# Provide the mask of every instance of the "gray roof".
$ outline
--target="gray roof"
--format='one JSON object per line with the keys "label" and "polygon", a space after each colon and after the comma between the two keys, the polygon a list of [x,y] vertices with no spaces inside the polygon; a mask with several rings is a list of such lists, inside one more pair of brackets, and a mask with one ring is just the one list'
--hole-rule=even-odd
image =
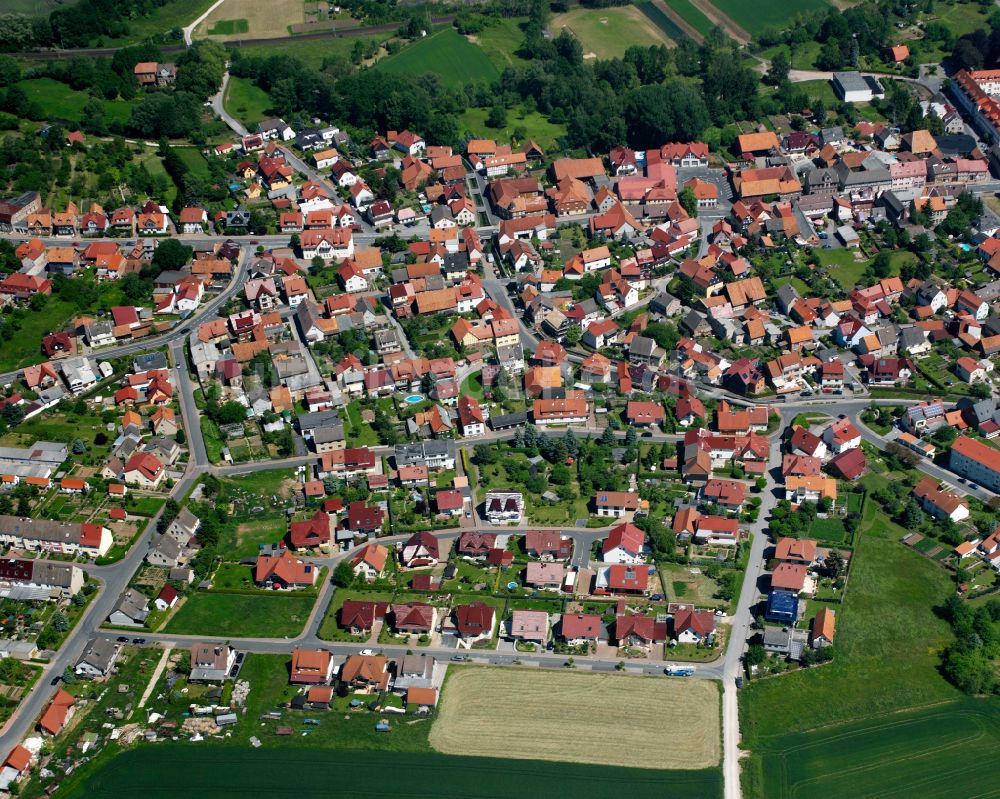
{"label": "gray roof", "polygon": [[397,467],[405,465],[413,465],[422,463],[428,460],[444,457],[456,458],[456,443],[452,440],[428,440],[411,444],[403,444],[394,446],[394,455]]}
{"label": "gray roof", "polygon": [[76,663],[76,669],[85,664],[93,668],[102,674],[107,674],[114,662],[118,649],[117,645],[109,639],[101,637],[90,639],[87,643],[83,653]]}
{"label": "gray roof", "polygon": [[867,91],[872,88],[862,75],[858,72],[833,72],[833,79],[846,91]]}
{"label": "gray roof", "polygon": [[762,635],[762,639],[765,646],[774,647],[787,647],[790,645],[791,633],[789,629],[775,626],[765,626]]}
{"label": "gray roof", "polygon": [[338,410],[326,410],[303,414],[298,417],[300,430],[304,431],[317,429],[321,427],[340,427],[342,432],[343,426]]}
{"label": "gray roof", "polygon": [[646,337],[637,335],[632,340],[630,344],[630,352],[645,356],[652,356],[655,352],[657,348],[656,340]]}
{"label": "gray roof", "polygon": [[778,289],[777,298],[782,305],[787,308],[793,304],[795,300],[801,298],[795,287],[790,282],[784,284]]}
{"label": "gray roof", "polygon": [[127,588],[117,600],[112,608],[111,613],[120,612],[130,619],[137,621],[144,621],[148,615],[149,612],[147,608],[149,600],[146,596],[132,588]]}
{"label": "gray roof", "polygon": [[166,354],[162,352],[152,352],[143,354],[136,356],[133,362],[133,368],[135,372],[139,372],[153,370],[168,369],[168,364]]}

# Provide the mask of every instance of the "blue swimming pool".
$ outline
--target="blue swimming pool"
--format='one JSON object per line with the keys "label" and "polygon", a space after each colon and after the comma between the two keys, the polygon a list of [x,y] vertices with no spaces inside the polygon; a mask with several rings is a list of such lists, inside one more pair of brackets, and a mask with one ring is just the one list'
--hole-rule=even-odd
{"label": "blue swimming pool", "polygon": [[423,401],[423,395],[413,394],[404,398],[404,401],[410,404],[415,404],[419,403]]}

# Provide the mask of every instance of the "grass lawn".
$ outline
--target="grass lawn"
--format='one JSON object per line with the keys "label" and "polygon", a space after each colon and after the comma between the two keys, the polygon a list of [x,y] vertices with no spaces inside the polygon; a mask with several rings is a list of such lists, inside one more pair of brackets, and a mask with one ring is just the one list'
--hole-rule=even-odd
{"label": "grass lawn", "polygon": [[199,149],[195,147],[175,147],[174,150],[180,157],[193,174],[202,179],[208,180],[210,176],[207,162]]}
{"label": "grass lawn", "polygon": [[347,407],[345,422],[345,435],[350,445],[355,447],[372,446],[377,446],[380,442],[377,434],[371,425],[363,421],[361,414],[362,408],[359,400],[353,400]]}
{"label": "grass lawn", "polygon": [[819,98],[829,107],[839,102],[830,81],[821,79],[797,82],[796,86],[806,92],[811,100]]}
{"label": "grass lawn", "polygon": [[77,306],[51,295],[47,300],[44,308],[40,311],[26,310],[17,333],[0,348],[0,369],[7,371],[46,360],[41,351],[41,339],[51,331],[61,329],[78,311]]}
{"label": "grass lawn", "polygon": [[643,46],[665,45],[672,46],[675,42],[667,36],[660,27],[634,6],[589,9],[577,8],[554,16],[549,24],[549,30],[556,34],[565,29],[570,31],[580,42],[584,52],[584,58],[608,59],[622,56],[626,48],[632,45]]}
{"label": "grass lawn", "polygon": [[510,141],[516,129],[523,127],[525,138],[535,140],[544,150],[551,150],[557,146],[557,140],[565,135],[565,127],[551,122],[543,115],[536,111],[527,112],[520,107],[507,112],[507,126],[501,130],[487,127],[485,121],[489,113],[488,108],[467,108],[459,118],[459,127],[462,132],[468,132],[478,137],[492,138],[501,141]]}
{"label": "grass lawn", "polygon": [[822,544],[841,544],[846,542],[847,538],[847,533],[843,521],[838,518],[832,518],[822,519],[818,518],[813,521],[808,534],[810,538],[814,538]]}
{"label": "grass lawn", "polygon": [[499,77],[499,71],[483,49],[474,45],[452,28],[446,28],[406,47],[394,55],[378,61],[374,68],[392,73],[419,75],[428,71],[438,75],[444,84],[451,87],[461,87],[470,82],[481,82],[490,83]]}
{"label": "grass lawn", "polygon": [[[946,623],[932,611],[952,591],[947,573],[937,565],[898,543],[906,531],[874,511],[869,515],[856,544],[850,584],[837,615],[836,656],[832,664],[750,684],[740,695],[741,724],[746,747],[757,753],[747,766],[746,780],[757,789],[745,795],[775,797],[799,795],[782,775],[780,763],[795,758],[802,731],[833,725],[826,734],[829,741],[841,740],[840,745],[854,751],[851,735],[840,738],[841,732],[886,724],[879,716],[956,699],[960,694],[939,675],[939,651],[952,637]],[[880,779],[890,785],[900,761],[886,756],[869,761],[881,763]],[[813,795],[834,795],[818,789]],[[869,795],[857,789],[853,795]]]}
{"label": "grass lawn", "polygon": [[855,250],[843,248],[826,250],[821,249],[816,251],[822,265],[828,269],[832,278],[838,282],[846,291],[850,291],[857,285],[868,264],[864,259],[856,260],[854,256]]}
{"label": "grass lawn", "polygon": [[796,0],[790,3],[785,0],[759,0],[750,4],[744,0],[710,0],[712,5],[751,34],[757,34],[770,27],[782,28],[787,25],[795,14],[827,9],[829,6],[828,0]]}
{"label": "grass lawn", "polygon": [[[48,77],[40,77],[20,81],[17,85],[23,89],[30,100],[37,101],[45,110],[52,112],[52,119],[61,119],[77,125],[83,117],[84,106],[91,98],[86,92],[76,91],[65,84]],[[107,121],[127,122],[134,102],[119,99],[114,101],[101,100]]]}
{"label": "grass lawn", "polygon": [[679,16],[703,35],[707,35],[712,30],[713,26],[712,22],[697,8],[688,0],[665,0],[666,4]]}
{"label": "grass lawn", "polygon": [[715,599],[714,595],[718,587],[717,583],[700,571],[696,574],[691,573],[693,567],[680,564],[664,563],[659,568],[661,580],[667,600],[671,602],[692,603],[700,608],[711,607],[724,607],[727,603],[722,600]]}
{"label": "grass lawn", "polygon": [[[31,78],[17,82],[31,100],[35,100],[44,108],[51,111],[54,119],[62,119],[77,125],[83,117],[83,108],[91,97],[85,92],[75,91],[65,84],[51,78]],[[126,100],[101,100],[104,110],[104,114],[108,121],[127,122],[133,103]]]}
{"label": "grass lawn", "polygon": [[362,591],[338,588],[335,592],[326,611],[317,635],[324,640],[338,640],[357,641],[358,637],[352,636],[340,628],[338,621],[339,612],[345,601],[349,599],[360,601],[383,602],[392,602],[394,594],[390,591]]}
{"label": "grass lawn", "polygon": [[269,95],[246,78],[230,77],[226,90],[224,101],[225,110],[230,114],[249,124],[261,121],[267,116],[266,112],[272,105]]}
{"label": "grass lawn", "polygon": [[791,47],[784,45],[776,45],[761,51],[760,55],[770,61],[780,50],[790,57],[792,68],[808,70],[815,69],[815,62],[820,53],[821,43],[813,41],[800,42]]}
{"label": "grass lawn", "polygon": [[468,394],[481,401],[483,400],[483,392],[481,372],[476,372],[469,375],[462,383],[460,387],[460,394],[464,395]]}
{"label": "grass lawn", "polygon": [[499,19],[487,18],[488,26],[474,38],[476,44],[484,50],[490,60],[501,73],[507,66],[527,64],[527,61],[515,54],[520,47],[525,34],[521,28],[522,20],[516,19]]}
{"label": "grass lawn", "polygon": [[800,278],[787,276],[774,279],[775,290],[790,282],[803,298],[810,293],[809,287]]}
{"label": "grass lawn", "polygon": [[172,633],[228,637],[269,637],[278,638],[298,635],[303,629],[316,599],[315,595],[300,595],[274,592],[257,595],[198,591],[189,596],[169,621],[163,631]]}

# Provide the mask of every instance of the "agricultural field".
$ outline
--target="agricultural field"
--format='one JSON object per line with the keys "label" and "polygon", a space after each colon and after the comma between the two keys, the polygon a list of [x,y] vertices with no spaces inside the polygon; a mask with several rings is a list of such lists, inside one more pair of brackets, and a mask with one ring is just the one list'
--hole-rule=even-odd
{"label": "agricultural field", "polygon": [[431,71],[439,76],[443,84],[453,87],[461,87],[468,83],[491,83],[499,77],[499,71],[483,49],[471,43],[452,28],[446,28],[403,48],[398,53],[378,61],[375,68],[392,73],[416,75]]}
{"label": "agricultural field", "polygon": [[744,0],[711,0],[711,5],[749,33],[755,35],[770,27],[781,27],[788,24],[796,14],[826,9],[830,6],[827,0],[759,0],[750,4]]}
{"label": "agricultural field", "polygon": [[[849,752],[871,751],[867,779],[879,779],[883,786],[903,785],[907,778],[897,772],[899,760],[888,753],[879,755],[871,745],[857,746],[851,740],[865,729],[887,724],[885,714],[918,711],[956,700],[961,695],[939,674],[939,651],[952,637],[947,625],[934,611],[953,589],[948,574],[937,564],[899,544],[906,531],[883,516],[868,502],[853,556],[850,584],[837,613],[836,657],[831,664],[749,684],[740,695],[741,723],[745,745],[754,753],[745,770],[745,781],[754,788],[745,795],[775,797],[802,795],[783,773],[780,763],[800,756],[784,748],[803,743],[802,732],[824,737],[827,743],[815,750],[833,756],[836,741]],[[830,769],[816,764],[809,775],[829,773]],[[842,795],[812,788],[814,796]],[[945,741],[939,734],[937,743],[943,753]],[[904,795],[891,791],[879,795]],[[974,795],[961,791],[949,795]],[[862,789],[852,795],[866,795]]]}
{"label": "agricultural field", "polygon": [[633,5],[619,7],[592,9],[578,8],[553,16],[548,28],[554,35],[566,29],[580,41],[585,58],[607,59],[622,56],[626,48],[633,45],[644,46],[661,45],[672,46],[676,43],[667,36],[659,26]]}
{"label": "agricultural field", "polygon": [[680,17],[704,36],[708,34],[713,28],[712,22],[689,0],[665,0],[665,4]]}
{"label": "agricultural field", "polygon": [[223,100],[225,109],[228,113],[246,123],[251,125],[268,117],[266,111],[271,107],[272,103],[268,94],[247,79],[236,77],[230,77]]}
{"label": "agricultural field", "polygon": [[[431,746],[440,752],[501,751],[514,758],[568,761],[580,763],[604,762],[623,767],[658,766],[667,769],[709,769],[719,765],[721,736],[718,685],[704,680],[681,682],[610,674],[588,674],[571,671],[528,670],[477,667],[456,669],[448,674],[438,715],[429,737]],[[547,708],[552,712],[539,712],[539,708]]]}
{"label": "agricultural field", "polygon": [[254,38],[269,38],[285,36],[291,33],[290,26],[303,23],[305,19],[305,6],[302,0],[271,0],[265,3],[254,0],[227,0],[214,10],[198,27],[194,33],[195,37],[213,36],[221,40],[246,36]]}
{"label": "agricultural field", "polygon": [[209,591],[198,591],[188,596],[168,621],[164,632],[227,638],[250,637],[294,637],[301,633],[316,600],[315,594],[277,593],[229,593]]}
{"label": "agricultural field", "polygon": [[[719,771],[682,772],[665,777],[663,771],[612,768],[604,766],[450,756],[424,752],[395,751],[389,768],[386,752],[330,748],[317,757],[315,749],[292,749],[306,739],[295,736],[282,751],[281,797],[313,796],[318,784],[335,786],[336,796],[405,799],[432,795],[437,799],[482,799],[521,795],[528,784],[532,794],[594,799],[618,794],[625,783],[632,799],[711,799],[722,796]],[[167,743],[127,750],[111,760],[91,763],[65,781],[59,795],[69,799],[112,799],[140,795],[186,796],[195,799],[232,795],[253,795],[274,776],[274,762],[249,746],[186,745]],[[434,786],[423,793],[415,786]],[[176,768],[181,759],[185,768]]]}
{"label": "agricultural field", "polygon": [[806,795],[821,796],[825,799],[847,799],[860,796],[907,797],[918,794],[925,799],[952,797],[990,796],[994,794],[995,782],[985,770],[967,768],[959,754],[968,751],[990,751],[1000,744],[1000,702],[968,698],[924,709],[776,738],[762,748],[766,795],[770,799]]}
{"label": "agricultural field", "polygon": [[265,58],[278,55],[295,57],[313,69],[321,69],[324,59],[336,57],[348,58],[356,41],[373,41],[375,37],[368,38],[338,37],[295,41],[282,41],[272,44],[241,47],[240,51],[246,55]]}
{"label": "agricultural field", "polygon": [[211,28],[206,33],[210,36],[214,35],[223,36],[246,33],[249,31],[249,22],[245,19],[229,19],[225,20],[219,20],[213,24]]}

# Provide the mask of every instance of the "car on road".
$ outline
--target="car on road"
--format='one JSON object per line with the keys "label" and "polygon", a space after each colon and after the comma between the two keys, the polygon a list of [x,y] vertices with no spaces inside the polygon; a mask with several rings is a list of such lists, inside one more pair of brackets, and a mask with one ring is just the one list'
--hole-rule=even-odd
{"label": "car on road", "polygon": [[737,689],[742,689],[744,684],[743,676],[737,676],[735,679],[735,684]]}
{"label": "car on road", "polygon": [[136,638],[132,640],[132,643],[136,645],[142,645],[146,643],[146,639],[144,638]]}
{"label": "car on road", "polygon": [[261,241],[257,240],[250,240],[249,244],[250,243],[252,245],[259,245]]}
{"label": "car on road", "polygon": [[125,636],[120,636],[118,637],[117,638],[117,642],[122,643],[128,643],[129,639]]}
{"label": "car on road", "polygon": [[456,662],[466,662],[470,660],[469,656],[463,655],[456,655],[451,657],[451,661]]}
{"label": "car on road", "polygon": [[60,676],[56,676],[50,681],[50,685],[54,686],[58,684],[60,680]]}
{"label": "car on road", "polygon": [[369,648],[365,648],[367,649],[362,649],[359,654],[363,656],[370,656],[374,655],[374,651]]}
{"label": "car on road", "polygon": [[968,487],[973,490],[977,490],[979,488],[977,484],[970,482],[969,484],[968,482]]}

